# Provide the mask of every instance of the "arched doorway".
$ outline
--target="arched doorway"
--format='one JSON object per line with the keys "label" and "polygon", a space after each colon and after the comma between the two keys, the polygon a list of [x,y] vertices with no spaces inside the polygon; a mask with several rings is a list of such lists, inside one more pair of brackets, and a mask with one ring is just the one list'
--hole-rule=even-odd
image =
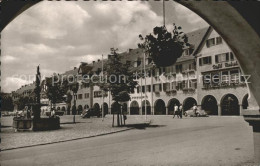
{"label": "arched doorway", "polygon": [[157,99],[159,100],[156,100],[154,105],[155,107],[154,106],[155,110],[153,111],[155,111],[155,115],[166,115],[166,107],[165,102],[161,99]]}
{"label": "arched doorway", "polygon": [[65,112],[66,110],[65,106],[63,106],[61,110],[61,111]]}
{"label": "arched doorway", "polygon": [[115,103],[112,103],[111,107],[111,111],[112,115],[113,113],[117,113],[117,110],[118,112],[121,108],[121,106],[118,102],[113,102]]}
{"label": "arched doorway", "polygon": [[247,109],[249,105],[248,100],[248,94],[246,94],[243,98],[242,103],[242,107],[243,109]]}
{"label": "arched doorway", "polygon": [[108,114],[108,104],[106,103],[103,104],[104,113],[105,115]]}
{"label": "arched doorway", "polygon": [[221,102],[221,109],[222,115],[239,115],[239,104],[238,100],[236,96],[232,94],[226,94],[226,95],[222,97]]}
{"label": "arched doorway", "polygon": [[174,107],[175,105],[179,106],[180,104],[179,100],[175,98],[171,98],[173,99],[169,100],[167,107],[168,107],[168,113],[169,115],[173,115],[174,113]]}
{"label": "arched doorway", "polygon": [[201,108],[210,115],[218,115],[218,110],[217,101],[215,97],[211,95],[208,95],[206,96],[202,99]]}
{"label": "arched doorway", "polygon": [[193,104],[197,105],[197,101],[193,98],[191,97],[189,97],[185,99],[183,103],[183,110],[185,111],[191,109],[193,109],[191,108],[195,105]]}
{"label": "arched doorway", "polygon": [[79,115],[82,113],[83,109],[82,105],[80,105],[79,104],[78,109],[77,111]]}
{"label": "arched doorway", "polygon": [[100,111],[100,105],[97,103],[96,102],[93,106],[94,110],[96,111]]}
{"label": "arched doorway", "polygon": [[89,107],[90,106],[86,104],[85,106],[84,104],[84,109],[88,109]]}
{"label": "arched doorway", "polygon": [[122,112],[123,114],[127,114],[127,103],[123,103],[122,106]]}
{"label": "arched doorway", "polygon": [[144,100],[143,102],[142,100],[142,115],[145,115],[145,103],[146,105],[147,115],[150,115],[151,113],[151,106],[149,101],[148,100]]}
{"label": "arched doorway", "polygon": [[133,115],[139,115],[139,105],[137,101],[132,101],[130,105],[130,114]]}

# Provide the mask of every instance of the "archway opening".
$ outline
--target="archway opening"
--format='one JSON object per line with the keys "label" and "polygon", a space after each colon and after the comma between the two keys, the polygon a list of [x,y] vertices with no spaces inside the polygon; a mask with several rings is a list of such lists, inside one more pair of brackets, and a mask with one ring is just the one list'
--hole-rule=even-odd
{"label": "archway opening", "polygon": [[195,105],[197,105],[197,101],[193,98],[191,97],[189,97],[185,99],[183,103],[183,110],[186,111],[190,109],[193,109],[191,108]]}
{"label": "archway opening", "polygon": [[174,98],[170,99],[172,100],[169,100],[167,107],[168,107],[168,113],[169,115],[173,115],[174,113],[174,109],[175,105],[180,106],[180,103],[178,99]]}
{"label": "archway opening", "polygon": [[218,115],[218,110],[217,101],[215,97],[211,95],[209,95],[205,96],[202,100],[201,107],[207,114],[212,115]]}
{"label": "archway opening", "polygon": [[127,106],[128,108],[127,103],[123,103],[122,106],[122,112],[123,114],[127,114]]}
{"label": "archway opening", "polygon": [[232,94],[226,94],[226,95],[222,97],[221,104],[221,109],[222,115],[239,115],[239,102],[236,96]]}
{"label": "archway opening", "polygon": [[79,115],[82,113],[83,109],[82,105],[80,105],[79,104],[78,109],[77,111]]}
{"label": "archway opening", "polygon": [[103,103],[103,106],[104,114],[108,114],[108,104],[107,103]]}
{"label": "archway opening", "polygon": [[94,110],[99,112],[100,110],[100,105],[97,103],[96,102],[93,106],[93,108]]}
{"label": "archway opening", "polygon": [[154,109],[155,113],[153,114],[158,115],[166,115],[166,107],[165,103],[162,99],[158,99],[157,101],[156,99],[154,106],[155,106],[154,108],[155,110]]}
{"label": "archway opening", "polygon": [[243,109],[247,109],[249,105],[248,100],[248,94],[246,94],[243,98],[242,103],[242,107]]}
{"label": "archway opening", "polygon": [[61,110],[61,111],[65,112],[66,110],[65,106],[63,106]]}
{"label": "archway opening", "polygon": [[137,101],[132,101],[130,105],[130,114],[133,115],[139,115],[139,105]]}
{"label": "archway opening", "polygon": [[146,109],[147,113],[146,111],[147,115],[150,115],[151,113],[151,105],[149,101],[148,100],[144,100],[143,102],[142,100],[142,115],[145,115],[145,107],[146,105]]}

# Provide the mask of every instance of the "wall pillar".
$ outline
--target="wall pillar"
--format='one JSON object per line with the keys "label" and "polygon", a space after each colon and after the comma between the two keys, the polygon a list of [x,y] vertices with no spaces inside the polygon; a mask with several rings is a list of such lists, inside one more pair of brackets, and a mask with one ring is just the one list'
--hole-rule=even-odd
{"label": "wall pillar", "polygon": [[130,115],[131,115],[130,111],[130,107],[127,107],[127,114]]}
{"label": "wall pillar", "polygon": [[168,115],[169,108],[167,106],[166,109],[166,115]]}
{"label": "wall pillar", "polygon": [[142,115],[142,107],[139,107],[139,115]]}
{"label": "wall pillar", "polygon": [[[254,146],[255,162],[256,164],[260,164],[260,140],[259,142],[260,138],[260,118],[256,115],[244,115],[244,120],[248,122],[251,127],[252,125],[253,132]],[[259,109],[258,112],[260,111]]]}
{"label": "wall pillar", "polygon": [[241,104],[239,104],[239,111],[240,109],[239,115],[242,116],[243,116],[243,105]]}
{"label": "wall pillar", "polygon": [[222,110],[221,109],[221,104],[218,104],[218,116],[219,116],[223,115],[221,113]]}

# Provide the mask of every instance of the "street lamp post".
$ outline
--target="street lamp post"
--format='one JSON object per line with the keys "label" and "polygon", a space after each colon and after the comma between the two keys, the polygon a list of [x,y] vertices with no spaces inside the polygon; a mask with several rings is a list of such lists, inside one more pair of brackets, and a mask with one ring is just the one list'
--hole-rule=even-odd
{"label": "street lamp post", "polygon": [[78,82],[76,82],[76,83],[72,85],[72,89],[74,98],[72,111],[73,117],[73,123],[75,123],[76,108],[76,97],[79,85],[78,86]]}

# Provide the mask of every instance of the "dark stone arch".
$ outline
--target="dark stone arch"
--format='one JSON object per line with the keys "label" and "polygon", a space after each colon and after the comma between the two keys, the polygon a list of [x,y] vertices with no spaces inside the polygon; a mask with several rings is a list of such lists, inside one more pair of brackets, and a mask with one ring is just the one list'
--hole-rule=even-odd
{"label": "dark stone arch", "polygon": [[174,113],[174,108],[175,104],[178,106],[180,106],[180,103],[178,99],[174,98],[173,98],[169,100],[167,105],[168,109],[168,113],[169,115],[173,115]]}
{"label": "dark stone arch", "polygon": [[154,107],[155,115],[166,115],[166,107],[165,102],[161,99],[159,99],[155,101]]}
{"label": "dark stone arch", "polygon": [[249,105],[248,100],[249,95],[247,94],[243,97],[242,102],[242,107],[243,109],[247,109]]}
{"label": "dark stone arch", "polygon": [[108,104],[105,102],[103,103],[104,115],[108,114]]}
{"label": "dark stone arch", "polygon": [[223,96],[221,100],[221,109],[222,115],[239,115],[240,113],[239,103],[238,99],[235,95],[231,94],[227,94]]}
{"label": "dark stone arch", "polygon": [[201,105],[202,110],[204,110],[207,114],[212,115],[218,115],[218,108],[217,101],[215,97],[211,95],[206,95],[208,96],[204,96],[202,100]]}
{"label": "dark stone arch", "polygon": [[139,115],[139,105],[137,101],[132,101],[130,105],[130,114],[133,115]]}
{"label": "dark stone arch", "polygon": [[188,111],[186,110],[193,109],[191,108],[195,105],[193,104],[197,105],[197,101],[192,97],[190,97],[186,98],[183,102],[183,111]]}
{"label": "dark stone arch", "polygon": [[146,104],[147,115],[150,115],[151,113],[151,105],[149,101],[147,100],[143,100],[142,103],[142,115],[145,115],[145,102]]}

